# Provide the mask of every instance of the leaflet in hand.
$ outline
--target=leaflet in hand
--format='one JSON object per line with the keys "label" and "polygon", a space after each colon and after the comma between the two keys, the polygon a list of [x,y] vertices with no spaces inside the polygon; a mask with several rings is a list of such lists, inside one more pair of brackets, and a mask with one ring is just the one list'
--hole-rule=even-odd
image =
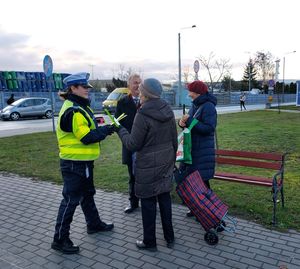
{"label": "leaflet in hand", "polygon": [[104,110],[109,117],[112,122],[112,125],[113,123],[116,127],[120,127],[120,125],[119,121],[120,121],[126,117],[127,115],[124,113],[123,113],[117,118],[113,117],[107,109],[104,109]]}

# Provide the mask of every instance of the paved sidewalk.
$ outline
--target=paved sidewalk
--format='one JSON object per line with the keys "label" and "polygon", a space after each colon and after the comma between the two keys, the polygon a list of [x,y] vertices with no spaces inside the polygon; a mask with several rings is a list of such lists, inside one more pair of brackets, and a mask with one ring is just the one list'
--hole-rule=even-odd
{"label": "paved sidewalk", "polygon": [[162,233],[159,216],[157,220],[158,252],[152,252],[137,250],[135,246],[135,240],[141,237],[142,228],[140,210],[130,215],[123,214],[123,209],[127,202],[127,196],[115,192],[109,193],[98,190],[95,199],[103,221],[114,221],[115,227],[113,232],[89,235],[86,232],[84,217],[80,207],[76,211],[71,228],[71,239],[81,247],[81,252],[76,255],[64,255],[50,249],[58,206],[61,199],[61,187],[53,184],[24,178],[14,175],[0,174],[0,269],[11,268],[15,269],[24,268],[97,268],[101,269],[110,268],[154,268],[168,268],[172,269],[181,268],[229,268],[289,268],[300,268],[300,233],[293,231],[286,233],[268,230],[252,222],[238,219],[238,229],[234,235],[225,232],[219,236],[219,244],[215,246],[210,246],[203,241],[204,232],[200,225],[193,219],[185,218],[186,208],[180,205],[173,205],[173,217],[176,239],[176,243],[173,250],[166,248]]}

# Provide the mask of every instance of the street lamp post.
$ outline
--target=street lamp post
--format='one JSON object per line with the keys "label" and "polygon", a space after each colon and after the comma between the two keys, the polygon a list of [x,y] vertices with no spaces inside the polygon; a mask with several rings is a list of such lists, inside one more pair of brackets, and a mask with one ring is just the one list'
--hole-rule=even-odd
{"label": "street lamp post", "polygon": [[251,89],[251,72],[250,68],[251,58],[251,52],[249,51],[245,51],[245,53],[249,54],[248,70],[248,90],[250,93]]}
{"label": "street lamp post", "polygon": [[[285,56],[283,58],[283,77],[282,92],[282,102],[284,102],[285,86]],[[285,55],[291,54],[294,53],[296,53],[296,51],[293,51],[285,53]]]}
{"label": "street lamp post", "polygon": [[90,64],[89,65],[91,68],[91,79],[94,80],[94,66],[96,65]]}
{"label": "street lamp post", "polygon": [[179,98],[178,100],[180,106],[181,104],[181,90],[182,86],[181,77],[181,35],[179,31],[178,36],[178,58],[179,56],[178,61],[178,92]]}
{"label": "street lamp post", "polygon": [[251,57],[248,64],[249,81],[249,89],[248,90],[250,94],[251,88],[251,69],[250,71]]}
{"label": "street lamp post", "polygon": [[[180,107],[181,105],[181,95],[182,89],[181,72],[181,34],[179,31],[178,36],[178,88],[179,102]],[[180,29],[182,30],[187,29],[194,28],[197,26],[195,25],[190,26],[192,27],[186,27]]]}

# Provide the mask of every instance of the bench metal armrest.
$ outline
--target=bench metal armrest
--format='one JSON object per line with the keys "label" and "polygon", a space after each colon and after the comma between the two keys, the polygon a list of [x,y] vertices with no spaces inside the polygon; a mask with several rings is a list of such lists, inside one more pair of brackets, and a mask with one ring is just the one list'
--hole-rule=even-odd
{"label": "bench metal armrest", "polygon": [[277,190],[278,184],[278,177],[280,177],[281,183],[282,186],[283,184],[283,171],[285,170],[281,169],[273,176],[273,188],[276,188]]}

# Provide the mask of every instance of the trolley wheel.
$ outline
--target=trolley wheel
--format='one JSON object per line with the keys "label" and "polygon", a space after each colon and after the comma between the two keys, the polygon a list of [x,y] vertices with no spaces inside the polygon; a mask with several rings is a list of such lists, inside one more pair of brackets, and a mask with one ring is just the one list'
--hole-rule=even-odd
{"label": "trolley wheel", "polygon": [[216,232],[212,229],[208,231],[207,231],[204,236],[204,240],[210,245],[215,245],[217,244],[219,239],[218,240],[218,236]]}

